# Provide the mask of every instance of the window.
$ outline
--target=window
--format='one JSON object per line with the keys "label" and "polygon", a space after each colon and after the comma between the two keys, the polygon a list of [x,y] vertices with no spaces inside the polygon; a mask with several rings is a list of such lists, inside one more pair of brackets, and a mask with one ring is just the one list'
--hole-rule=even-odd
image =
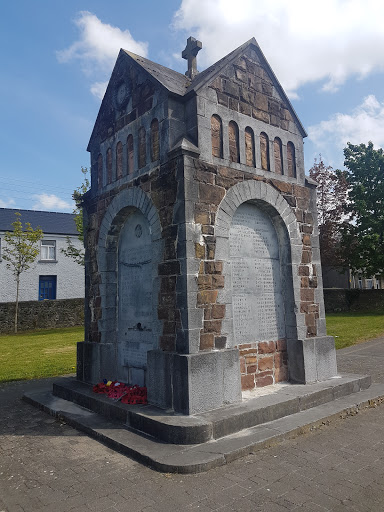
{"label": "window", "polygon": [[294,178],[296,178],[296,168],[295,149],[294,145],[292,142],[288,142],[287,147],[287,156],[288,172],[288,176]]}
{"label": "window", "polygon": [[230,121],[228,128],[229,146],[230,161],[238,163],[240,162],[239,143],[239,132],[237,124],[233,121]]}
{"label": "window", "polygon": [[268,171],[270,170],[269,157],[269,141],[268,137],[266,133],[262,132],[260,135],[260,140],[261,162],[261,166],[263,170]]}
{"label": "window", "polygon": [[157,119],[154,119],[151,124],[151,158],[152,162],[157,161],[159,158],[159,123]]}
{"label": "window", "polygon": [[57,276],[39,276],[39,300],[52,300],[56,299],[56,292]]}
{"label": "window", "polygon": [[56,260],[56,241],[54,240],[42,240],[41,243],[41,260],[48,260],[52,261]]}
{"label": "window", "polygon": [[127,138],[127,158],[128,170],[128,174],[132,174],[134,170],[134,153],[133,136],[131,133]]}
{"label": "window", "polygon": [[118,179],[122,178],[123,174],[123,146],[121,142],[119,141],[116,146],[116,169],[117,179]]}
{"label": "window", "polygon": [[254,134],[253,130],[249,127],[246,127],[245,132],[245,149],[246,161],[246,165],[253,167],[255,167],[255,155],[254,138]]}
{"label": "window", "polygon": [[211,118],[211,134],[212,152],[212,156],[219,158],[223,158],[223,143],[222,126],[222,122],[219,116],[215,114]]}
{"label": "window", "polygon": [[275,169],[274,169],[276,174],[283,175],[283,164],[282,147],[282,143],[280,139],[281,138],[276,137],[273,144],[274,148],[274,157]]}

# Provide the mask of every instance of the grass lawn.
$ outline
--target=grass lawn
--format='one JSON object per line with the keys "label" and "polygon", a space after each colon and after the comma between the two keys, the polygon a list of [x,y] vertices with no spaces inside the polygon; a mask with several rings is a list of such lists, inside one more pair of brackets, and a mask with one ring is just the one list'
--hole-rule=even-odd
{"label": "grass lawn", "polygon": [[[71,373],[75,373],[76,357],[76,343],[84,339],[83,327],[74,327],[61,329],[30,331],[8,335],[0,335],[0,382],[49,377]],[[384,314],[370,313],[335,313],[326,315],[328,334],[335,336],[336,348],[342,348],[380,336],[384,335]]]}
{"label": "grass lawn", "polygon": [[83,327],[68,328],[22,332],[17,334],[5,335],[0,335],[0,382],[48,377],[71,373],[75,373],[76,357],[76,342],[84,340],[84,331]]}
{"label": "grass lawn", "polygon": [[326,315],[327,333],[329,335],[335,336],[336,349],[344,348],[376,337],[384,336],[384,314],[372,313],[358,313],[353,312],[349,313],[334,313]]}

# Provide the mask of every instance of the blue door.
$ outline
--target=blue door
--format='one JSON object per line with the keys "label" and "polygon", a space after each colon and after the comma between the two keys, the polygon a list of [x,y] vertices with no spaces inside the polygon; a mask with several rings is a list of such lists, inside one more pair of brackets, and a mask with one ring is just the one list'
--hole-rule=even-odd
{"label": "blue door", "polygon": [[57,276],[39,276],[39,300],[51,300],[56,299],[56,282]]}

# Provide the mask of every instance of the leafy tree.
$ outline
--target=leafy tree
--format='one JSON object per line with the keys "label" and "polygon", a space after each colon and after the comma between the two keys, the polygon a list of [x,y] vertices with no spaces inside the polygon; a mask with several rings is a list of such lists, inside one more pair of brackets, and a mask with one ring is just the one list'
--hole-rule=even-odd
{"label": "leafy tree", "polygon": [[38,243],[43,237],[43,231],[39,228],[33,229],[30,223],[26,221],[24,229],[20,219],[21,215],[19,212],[15,212],[16,220],[12,223],[13,231],[5,233],[4,238],[6,244],[3,253],[3,257],[6,262],[6,266],[12,271],[16,282],[16,296],[15,307],[14,332],[17,333],[18,319],[18,308],[19,298],[20,278],[21,274],[29,269],[35,261],[39,254],[39,247]]}
{"label": "leafy tree", "polygon": [[349,214],[351,223],[345,225],[342,234],[342,247],[345,263],[355,273],[359,272],[366,276],[380,275],[384,274],[384,152],[382,148],[375,150],[372,142],[368,142],[368,146],[364,144],[354,145],[349,142],[344,150],[345,160],[344,164],[347,169],[348,199],[345,210]]}
{"label": "leafy tree", "polygon": [[316,191],[319,228],[319,237],[321,257],[324,265],[336,267],[341,265],[341,261],[338,251],[339,242],[341,237],[340,233],[344,220],[344,214],[347,197],[347,190],[346,173],[343,171],[335,170],[330,166],[325,165],[320,154],[318,162],[316,158],[314,164],[309,171],[310,177],[318,183]]}
{"label": "leafy tree", "polygon": [[[81,185],[75,189],[72,195],[76,205],[74,210],[76,227],[79,234],[78,237],[81,242],[84,242],[84,235],[83,216],[82,203],[84,194],[90,189],[90,181],[88,177],[88,168],[81,167],[81,171],[83,175],[83,181]],[[62,249],[61,252],[75,260],[79,265],[84,265],[84,248],[76,248],[69,236],[67,238],[67,247]]]}

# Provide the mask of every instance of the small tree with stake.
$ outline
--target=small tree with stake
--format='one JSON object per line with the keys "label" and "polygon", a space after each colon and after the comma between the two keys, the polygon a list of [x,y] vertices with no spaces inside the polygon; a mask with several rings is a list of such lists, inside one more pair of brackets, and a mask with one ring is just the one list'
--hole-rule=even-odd
{"label": "small tree with stake", "polygon": [[39,250],[38,243],[43,237],[43,231],[39,228],[33,229],[28,221],[26,222],[24,230],[20,219],[21,215],[19,212],[15,212],[16,220],[12,223],[13,231],[5,233],[4,238],[6,245],[3,251],[3,259],[7,262],[6,265],[13,273],[16,284],[15,319],[14,320],[14,332],[17,333],[18,321],[18,309],[20,282],[20,278],[21,274],[29,269],[39,255]]}

